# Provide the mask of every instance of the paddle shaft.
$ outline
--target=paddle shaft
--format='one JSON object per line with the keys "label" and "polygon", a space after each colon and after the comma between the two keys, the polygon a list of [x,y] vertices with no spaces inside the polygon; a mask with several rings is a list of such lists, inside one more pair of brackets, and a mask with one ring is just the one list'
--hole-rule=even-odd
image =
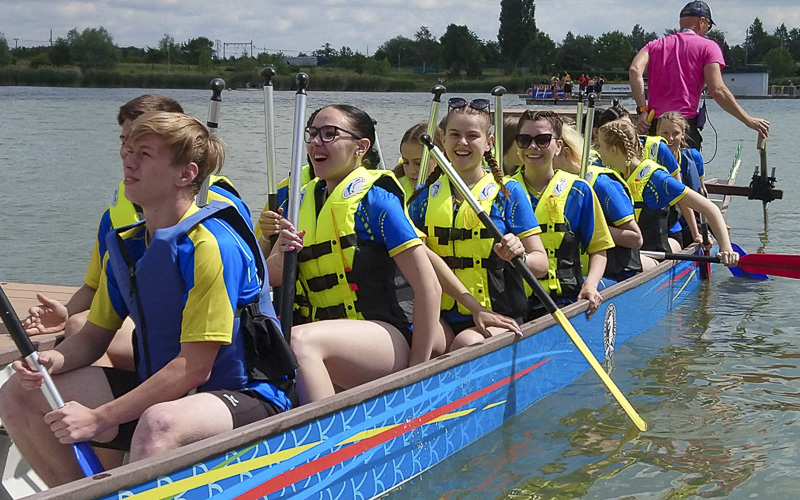
{"label": "paddle shaft", "polygon": [[379,160],[379,164],[376,169],[386,170],[387,168],[382,152],[379,139],[377,128],[377,120],[373,119],[372,121],[375,128],[375,141],[374,148],[378,155]]}
{"label": "paddle shaft", "polygon": [[588,95],[588,104],[586,116],[586,133],[584,137],[583,149],[581,157],[581,166],[580,175],[581,179],[586,179],[591,148],[594,118],[596,94],[592,93]]}
{"label": "paddle shaft", "polygon": [[495,105],[494,119],[495,153],[495,158],[501,170],[503,169],[504,148],[503,125],[504,120],[503,101],[502,103],[503,96],[506,92],[505,88],[501,86],[497,86],[492,89],[491,93],[494,97]]}
{"label": "paddle shaft", "polygon": [[[225,86],[224,80],[220,78],[214,78],[210,83],[210,88],[212,91],[212,97],[210,98],[208,111],[207,126],[210,134],[214,135],[218,132],[219,118],[219,113],[221,105],[221,94]],[[196,204],[201,207],[208,203],[208,193],[210,186],[210,175],[204,179],[200,190],[196,196]]]}
{"label": "paddle shaft", "polygon": [[[800,255],[782,254],[770,254],[755,253],[740,256],[739,260],[738,267],[749,273],[773,275],[794,278],[800,278]],[[640,251],[641,255],[646,255],[658,259],[717,263],[721,263],[721,260],[715,256],[680,254],[662,252],[646,251]]]}
{"label": "paddle shaft", "polygon": [[578,95],[577,103],[576,122],[576,129],[578,133],[583,134],[583,110],[584,106],[583,101],[583,93],[579,88]]}
{"label": "paddle shaft", "polygon": [[[286,217],[296,228],[298,224],[300,203],[301,171],[304,154],[303,134],[305,126],[306,90],[309,80],[308,75],[304,73],[298,73],[296,77],[297,89],[295,100],[295,109],[289,191]],[[287,341],[290,342],[294,300],[296,290],[297,268],[297,250],[292,250],[284,254],[284,260],[279,313],[282,332]]]}
{"label": "paddle shaft", "polygon": [[[436,123],[441,97],[446,91],[446,87],[438,83],[431,88],[431,93],[433,94],[427,127],[427,134],[431,137],[435,136]],[[416,187],[419,187],[423,185],[427,179],[428,175],[428,162],[430,155],[428,148],[423,148],[423,154],[421,160]]]}
{"label": "paddle shaft", "polygon": [[[536,296],[578,349],[634,423],[641,431],[646,430],[646,424],[601,366],[567,318],[543,288],[521,257],[515,257],[512,262],[515,268],[528,283]],[[454,169],[445,156],[433,143],[429,136],[423,135],[420,139],[431,152],[451,182],[476,214],[481,222],[489,231],[495,240],[500,240],[504,235],[492,221],[464,182]]]}
{"label": "paddle shaft", "polygon": [[265,141],[268,201],[267,206],[273,212],[277,210],[277,189],[276,156],[274,124],[274,119],[273,84],[272,79],[276,73],[274,68],[268,66],[262,69],[261,74],[264,81],[263,86],[265,117]]}
{"label": "paddle shaft", "polygon": [[[65,406],[63,399],[47,369],[38,362],[38,354],[4,291],[0,285],[0,316],[17,348],[23,357],[42,375],[44,380],[41,390],[51,408],[55,410]],[[79,466],[85,476],[89,477],[98,473],[103,472],[103,468],[90,445],[85,442],[71,444]]]}

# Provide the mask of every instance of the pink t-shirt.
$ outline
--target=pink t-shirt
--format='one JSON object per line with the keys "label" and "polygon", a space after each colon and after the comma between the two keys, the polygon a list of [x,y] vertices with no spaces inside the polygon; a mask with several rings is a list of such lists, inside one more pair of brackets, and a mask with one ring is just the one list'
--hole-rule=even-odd
{"label": "pink t-shirt", "polygon": [[703,69],[708,64],[719,63],[721,68],[726,67],[720,46],[712,40],[700,36],[692,32],[680,32],[649,42],[642,50],[649,52],[648,75],[648,106],[655,111],[655,119],[668,111],[677,111],[687,118],[691,118],[697,115],[698,106],[704,83]]}

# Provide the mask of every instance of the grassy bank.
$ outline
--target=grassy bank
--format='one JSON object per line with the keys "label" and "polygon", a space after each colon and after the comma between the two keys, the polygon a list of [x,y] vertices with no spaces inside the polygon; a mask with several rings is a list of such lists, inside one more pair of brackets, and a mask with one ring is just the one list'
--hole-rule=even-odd
{"label": "grassy bank", "polygon": [[[196,68],[161,67],[143,64],[135,65],[120,65],[116,70],[94,71],[82,71],[77,68],[69,68],[12,66],[0,68],[0,86],[50,86],[106,88],[110,87],[199,89],[208,87],[210,80],[217,77],[224,78],[227,86],[233,88],[256,86],[261,82],[260,67],[246,68],[226,67],[222,66],[202,71]],[[489,70],[481,77],[470,79],[439,74],[418,74],[408,69],[393,69],[378,75],[358,74],[352,71],[333,68],[315,67],[310,68],[280,67],[273,81],[276,90],[293,90],[295,74],[302,70],[310,75],[309,90],[324,91],[393,92],[427,91],[442,78],[449,92],[489,92],[495,85],[503,85],[511,94],[524,92],[532,81],[540,81],[543,76],[508,76],[497,70]]]}

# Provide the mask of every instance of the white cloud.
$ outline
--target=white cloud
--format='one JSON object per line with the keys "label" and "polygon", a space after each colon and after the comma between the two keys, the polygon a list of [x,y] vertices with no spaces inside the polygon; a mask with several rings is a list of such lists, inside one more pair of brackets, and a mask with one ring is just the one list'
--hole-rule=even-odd
{"label": "white cloud", "polygon": [[[495,40],[499,27],[500,2],[487,0],[388,0],[369,2],[354,0],[249,0],[208,1],[152,0],[84,0],[80,1],[24,0],[0,0],[0,29],[10,41],[18,37],[21,45],[43,44],[52,28],[54,37],[63,36],[71,29],[104,26],[120,46],[154,46],[166,32],[180,42],[199,36],[226,42],[253,41],[256,46],[291,51],[313,51],[327,42],[336,47],[348,46],[355,50],[373,52],[381,44],[399,34],[411,38],[420,26],[426,26],[439,38],[450,23],[466,25],[483,40]],[[537,26],[559,43],[568,31],[596,36],[615,29],[628,34],[635,23],[660,35],[668,28],[676,27],[683,1],[637,4],[622,0],[537,0],[536,5]],[[767,0],[756,3],[743,0],[710,1],[715,20],[730,44],[742,43],[747,29],[757,14],[770,34],[782,22],[789,28],[800,27],[800,6],[796,0]]]}

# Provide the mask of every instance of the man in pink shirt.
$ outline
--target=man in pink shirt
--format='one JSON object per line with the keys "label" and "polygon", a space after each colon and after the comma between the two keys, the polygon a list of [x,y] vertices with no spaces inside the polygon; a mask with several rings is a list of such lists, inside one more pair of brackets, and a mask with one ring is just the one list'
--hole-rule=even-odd
{"label": "man in pink shirt", "polygon": [[[640,133],[655,135],[656,120],[663,114],[672,111],[679,111],[690,123],[689,146],[699,149],[702,139],[697,128],[698,106],[704,83],[712,97],[722,108],[747,126],[765,136],[769,135],[769,121],[752,117],[742,109],[722,79],[721,70],[725,65],[721,50],[716,42],[704,37],[714,24],[709,6],[703,1],[694,1],[687,4],[680,13],[680,23],[681,31],[650,42],[635,56],[629,69],[630,84],[638,110],[637,127]],[[644,74],[648,74],[649,92],[649,104],[645,101]],[[655,110],[652,122],[647,121],[650,110]]]}

